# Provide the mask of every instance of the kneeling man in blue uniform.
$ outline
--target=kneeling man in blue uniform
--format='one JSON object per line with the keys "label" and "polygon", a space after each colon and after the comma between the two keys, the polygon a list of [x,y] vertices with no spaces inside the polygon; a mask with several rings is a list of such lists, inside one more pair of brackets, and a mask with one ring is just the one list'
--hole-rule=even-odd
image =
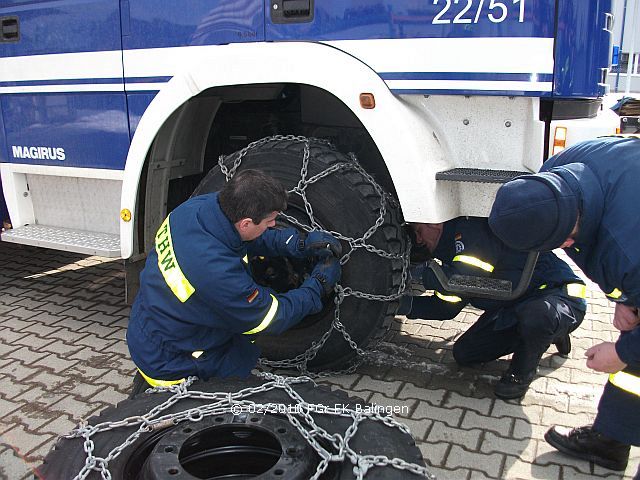
{"label": "kneeling man in blue uniform", "polygon": [[[588,277],[593,280],[612,301],[616,302],[613,324],[621,333],[616,341],[599,343],[586,350],[587,367],[610,375],[599,403],[598,412],[593,424],[571,429],[555,426],[546,433],[545,439],[560,451],[614,470],[625,470],[629,459],[630,445],[640,446],[640,217],[638,213],[638,197],[640,189],[640,138],[605,137],[573,145],[545,162],[540,173],[519,177],[503,185],[498,192],[489,219],[491,230],[513,249],[542,251],[562,247]],[[635,478],[640,479],[640,468]]]}
{"label": "kneeling man in blue uniform", "polygon": [[[248,376],[257,363],[261,351],[252,340],[258,333],[279,334],[294,326],[305,317],[322,310],[322,298],[331,293],[342,272],[337,257],[341,252],[340,242],[328,233],[317,231],[304,235],[293,229],[274,229],[276,215],[287,208],[287,192],[277,181],[256,169],[238,172],[219,192],[193,197],[172,211],[159,228],[155,238],[155,247],[149,254],[140,277],[140,289],[133,304],[127,335],[129,351],[139,373],[134,382],[134,392],[152,386],[166,386],[182,382],[190,375],[205,379],[212,377]],[[280,294],[258,284],[251,275],[248,260],[251,255],[301,257],[317,257],[318,261],[311,274],[299,288]]]}
{"label": "kneeling man in blue uniform", "polygon": [[[458,364],[465,366],[492,361],[509,354],[513,354],[510,365],[495,387],[495,396],[504,399],[515,399],[525,395],[536,373],[541,357],[551,344],[555,344],[561,354],[568,354],[570,350],[570,333],[580,325],[586,312],[585,286],[568,265],[549,251],[540,255],[529,286],[524,295],[513,301],[493,300],[476,297],[461,297],[443,290],[432,271],[422,266],[413,270],[412,276],[419,278],[427,290],[434,290],[434,295],[414,297],[407,317],[440,320],[453,319],[468,303],[485,311],[478,319],[454,344],[453,355]],[[448,276],[455,274],[510,280],[514,285],[519,282],[528,255],[509,248],[492,233],[485,218],[462,217],[442,224],[412,224],[417,243],[425,246],[433,256],[442,262],[442,268]],[[408,302],[402,301],[406,312]]]}

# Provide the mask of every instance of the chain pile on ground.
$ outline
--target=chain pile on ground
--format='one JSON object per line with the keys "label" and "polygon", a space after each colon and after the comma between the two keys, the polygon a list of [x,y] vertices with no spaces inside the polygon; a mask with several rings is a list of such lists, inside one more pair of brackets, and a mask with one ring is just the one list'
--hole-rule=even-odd
{"label": "chain pile on ground", "polygon": [[[374,301],[394,301],[401,297],[406,289],[410,254],[393,254],[367,243],[383,223],[388,203],[395,202],[359,164],[354,154],[348,154],[349,162],[337,163],[308,178],[310,147],[312,143],[325,144],[333,149],[330,143],[323,140],[291,136],[273,136],[252,143],[237,153],[230,168],[225,165],[221,155],[218,165],[228,181],[236,172],[247,152],[271,141],[286,140],[303,142],[304,146],[300,181],[289,193],[299,195],[303,201],[311,225],[305,225],[286,213],[280,215],[305,232],[322,229],[315,219],[312,205],[306,197],[306,188],[331,174],[349,170],[356,171],[369,182],[381,199],[377,221],[360,238],[353,238],[334,231],[328,232],[348,244],[350,248],[340,259],[341,266],[346,264],[355,250],[362,249],[389,260],[401,260],[403,264],[402,278],[397,292],[389,295],[381,295],[358,291],[340,284],[335,285],[335,310],[331,327],[308,350],[292,359],[278,361],[260,360],[260,365],[273,368],[295,368],[305,375],[298,377],[286,377],[266,372],[257,372],[266,381],[263,385],[234,392],[210,393],[189,389],[197,377],[191,377],[184,383],[173,386],[148,389],[147,393],[170,392],[172,396],[143,415],[130,417],[116,422],[104,422],[96,425],[80,424],[67,438],[84,438],[84,449],[87,455],[86,464],[73,480],[85,479],[92,471],[99,471],[104,480],[111,480],[108,464],[143,434],[175,425],[183,421],[199,421],[208,416],[242,412],[257,409],[284,414],[317,453],[321,459],[311,480],[318,479],[327,469],[331,462],[342,462],[348,459],[353,465],[354,477],[361,480],[372,467],[389,467],[410,472],[425,478],[434,478],[425,467],[397,458],[389,458],[383,455],[358,455],[349,445],[349,441],[356,434],[359,424],[365,420],[379,421],[391,428],[397,428],[406,434],[410,434],[409,428],[389,416],[373,411],[331,407],[308,403],[293,389],[292,385],[310,381],[315,377],[354,372],[366,353],[351,337],[340,320],[340,306],[348,295]],[[309,373],[306,366],[324,345],[333,330],[338,331],[357,354],[357,359],[349,369],[338,372]],[[104,457],[95,456],[92,435],[120,427],[139,427],[123,443],[113,449]],[[352,422],[343,435],[330,434],[317,425],[310,412],[351,418]],[[296,408],[279,408],[285,404],[261,404],[249,400],[252,394],[280,388],[295,402]],[[165,410],[186,398],[196,398],[212,401],[206,405],[171,414],[162,414]],[[322,445],[330,446],[331,450]]]}
{"label": "chain pile on ground", "polygon": [[[354,479],[363,479],[372,467],[388,467],[409,472],[424,478],[435,479],[425,467],[397,458],[392,458],[382,455],[360,455],[349,446],[349,442],[356,434],[360,423],[366,420],[378,421],[390,428],[396,428],[406,434],[410,434],[408,427],[393,419],[391,415],[382,415],[378,411],[365,409],[356,410],[343,406],[339,408],[306,402],[294,389],[293,385],[314,381],[309,377],[286,377],[262,371],[258,375],[266,380],[262,385],[243,389],[236,392],[204,392],[189,388],[198,378],[190,377],[184,383],[167,387],[148,388],[147,394],[170,393],[170,397],[143,415],[133,416],[114,422],[104,422],[93,425],[83,422],[64,438],[83,438],[86,457],[85,465],[73,480],[84,480],[93,471],[99,472],[104,480],[111,480],[108,464],[125,449],[137,441],[143,434],[173,426],[185,421],[197,422],[207,417],[247,411],[276,411],[286,416],[288,420],[301,434],[321,459],[311,480],[317,480],[327,469],[331,462],[341,462],[348,460],[353,466]],[[125,427],[138,427],[123,443],[114,448],[105,457],[97,457],[94,453],[95,446],[92,437],[98,433]],[[352,422],[343,434],[331,434],[319,426],[311,414],[313,412],[349,418]],[[251,395],[277,389],[284,391],[297,408],[280,408],[284,403],[257,403],[250,400]],[[208,404],[174,413],[163,413],[168,408],[187,398],[210,400]]]}
{"label": "chain pile on ground", "polygon": [[[373,225],[359,238],[352,238],[335,231],[327,231],[337,238],[348,243],[350,248],[340,259],[341,266],[346,264],[355,250],[362,249],[389,260],[401,260],[403,264],[401,281],[397,291],[390,295],[381,295],[358,291],[338,283],[335,287],[334,308],[334,319],[329,329],[303,353],[291,359],[276,361],[260,358],[260,366],[287,369],[297,369],[300,373],[314,378],[333,375],[353,373],[364,358],[365,352],[351,337],[340,320],[340,306],[346,297],[350,296],[375,301],[393,301],[399,299],[404,293],[407,287],[410,248],[403,254],[394,254],[375,247],[367,242],[384,222],[388,204],[396,201],[389,194],[385,193],[381,187],[362,167],[353,153],[348,154],[349,162],[337,163],[308,178],[308,172],[311,143],[326,145],[335,150],[330,142],[320,139],[295,136],[272,136],[253,142],[234,155],[232,164],[229,168],[224,162],[224,156],[219,157],[218,164],[227,181],[231,179],[241,164],[244,157],[248,152],[269,142],[284,140],[302,142],[304,146],[300,179],[297,185],[287,193],[300,196],[304,203],[305,210],[309,218],[310,225],[305,225],[286,213],[281,213],[281,216],[305,232],[323,229],[314,218],[313,208],[306,195],[306,189],[318,181],[335,173],[351,170],[359,173],[373,188],[380,198],[378,217]],[[349,368],[340,371],[320,372],[309,372],[307,368],[308,362],[312,360],[323,347],[333,330],[338,331],[344,339],[357,354],[356,359]]]}

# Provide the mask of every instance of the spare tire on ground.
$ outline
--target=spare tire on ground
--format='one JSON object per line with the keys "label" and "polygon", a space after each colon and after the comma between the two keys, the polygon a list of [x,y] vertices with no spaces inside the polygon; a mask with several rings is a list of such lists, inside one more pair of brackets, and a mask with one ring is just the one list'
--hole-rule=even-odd
{"label": "spare tire on ground", "polygon": [[[78,478],[98,479],[102,476],[116,480],[186,479],[308,479],[313,477],[325,480],[356,478],[358,472],[368,479],[413,479],[427,476],[421,453],[410,435],[389,416],[358,398],[350,397],[342,390],[331,391],[327,386],[315,386],[306,378],[291,379],[267,374],[267,378],[197,380],[188,387],[172,387],[170,391],[145,393],[107,409],[87,422],[77,438],[61,438],[36,472],[37,478],[47,480]],[[344,453],[341,461],[331,456],[339,456]]]}
{"label": "spare tire on ground", "polygon": [[[220,190],[228,178],[241,169],[258,169],[278,179],[290,193],[286,215],[278,218],[278,228],[293,227],[306,231],[320,229],[332,232],[341,238],[345,255],[339,291],[339,316],[336,322],[334,302],[328,301],[323,311],[307,318],[294,328],[276,337],[260,336],[257,342],[261,347],[265,358],[275,362],[270,365],[283,367],[301,365],[301,370],[342,370],[352,365],[363,347],[379,341],[388,329],[397,309],[397,297],[404,289],[408,259],[408,240],[401,226],[402,218],[398,204],[366,172],[353,157],[340,153],[326,141],[301,137],[269,137],[253,143],[244,149],[221,159],[218,166],[214,167],[201,182],[192,195],[198,195]],[[259,282],[281,292],[299,286],[314,265],[283,259],[265,259],[261,257],[250,259],[254,275]]]}

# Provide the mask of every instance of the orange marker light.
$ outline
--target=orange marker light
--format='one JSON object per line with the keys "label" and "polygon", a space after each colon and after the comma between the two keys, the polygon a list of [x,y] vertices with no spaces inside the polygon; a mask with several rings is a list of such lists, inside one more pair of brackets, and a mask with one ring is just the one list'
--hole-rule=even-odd
{"label": "orange marker light", "polygon": [[567,136],[567,127],[556,127],[555,129],[553,146],[552,151],[552,155],[554,155],[565,149]]}
{"label": "orange marker light", "polygon": [[373,94],[371,93],[361,93],[359,97],[361,107],[364,109],[371,109],[375,108],[375,98]]}

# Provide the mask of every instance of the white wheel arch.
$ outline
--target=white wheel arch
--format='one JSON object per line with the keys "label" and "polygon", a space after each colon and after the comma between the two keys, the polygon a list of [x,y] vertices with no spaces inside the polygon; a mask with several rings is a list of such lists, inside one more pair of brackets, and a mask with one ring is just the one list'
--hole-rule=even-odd
{"label": "white wheel arch", "polygon": [[[433,222],[442,221],[455,216],[454,200],[450,198],[445,202],[448,192],[437,192],[434,172],[446,168],[445,157],[446,143],[440,134],[436,140],[435,119],[428,119],[411,105],[391,93],[382,79],[364,63],[343,51],[321,43],[289,42],[285,43],[248,43],[200,47],[188,47],[124,52],[126,76],[135,76],[136,65],[145,64],[145,75],[172,76],[171,80],[163,87],[147,108],[138,125],[127,157],[122,190],[121,207],[132,211],[132,219],[128,222],[121,221],[121,240],[122,258],[129,258],[133,252],[133,233],[137,213],[135,209],[141,172],[148,152],[160,128],[173,112],[191,98],[212,87],[286,82],[315,86],[332,94],[343,102],[356,116],[368,131],[384,159],[396,189],[405,219],[411,220],[426,219]],[[374,94],[376,102],[375,109],[362,109],[359,103],[359,95],[364,92]]]}

